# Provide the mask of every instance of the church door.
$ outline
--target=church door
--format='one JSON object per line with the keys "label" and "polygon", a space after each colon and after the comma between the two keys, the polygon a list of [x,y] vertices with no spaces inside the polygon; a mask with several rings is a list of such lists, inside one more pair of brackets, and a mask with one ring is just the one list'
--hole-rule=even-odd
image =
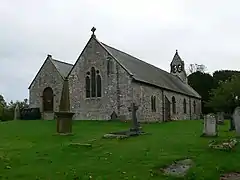
{"label": "church door", "polygon": [[165,95],[164,105],[165,109],[164,107],[164,114],[165,118],[164,121],[170,121],[171,119],[170,111],[171,107],[171,104],[167,97]]}
{"label": "church door", "polygon": [[43,111],[46,112],[53,112],[53,92],[52,88],[48,87],[44,89],[43,94]]}

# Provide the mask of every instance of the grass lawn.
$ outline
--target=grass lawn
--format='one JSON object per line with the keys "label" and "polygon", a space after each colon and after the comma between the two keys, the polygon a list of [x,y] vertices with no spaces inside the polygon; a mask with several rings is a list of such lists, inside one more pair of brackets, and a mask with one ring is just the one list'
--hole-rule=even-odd
{"label": "grass lawn", "polygon": [[[0,179],[17,180],[33,180],[37,179],[50,180],[76,180],[80,179],[107,180],[137,179],[141,180],[154,179],[175,179],[164,176],[158,171],[159,167],[172,163],[174,160],[189,157],[193,159],[195,163],[194,167],[189,171],[186,178],[191,179],[218,180],[221,173],[232,171],[240,171],[240,148],[238,145],[235,152],[227,152],[216,150],[212,150],[208,148],[208,141],[214,138],[206,138],[200,137],[203,125],[201,121],[182,121],[157,124],[143,124],[143,129],[152,134],[122,140],[112,139],[102,139],[101,137],[106,133],[117,130],[123,130],[129,127],[129,123],[114,122],[74,121],[73,130],[74,136],[58,136],[54,135],[56,129],[54,121],[11,121],[0,123]],[[74,147],[67,145],[71,142],[87,143],[90,139],[97,139],[92,143],[93,147]],[[220,139],[235,135],[224,131],[229,129],[227,124],[219,128]]]}

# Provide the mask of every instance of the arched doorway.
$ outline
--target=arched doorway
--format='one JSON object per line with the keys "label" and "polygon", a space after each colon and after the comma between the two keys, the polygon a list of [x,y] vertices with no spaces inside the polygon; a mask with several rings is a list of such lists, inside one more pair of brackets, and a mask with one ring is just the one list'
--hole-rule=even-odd
{"label": "arched doorway", "polygon": [[48,87],[44,89],[43,94],[43,112],[53,112],[53,106],[54,108],[53,99],[53,92],[52,88]]}

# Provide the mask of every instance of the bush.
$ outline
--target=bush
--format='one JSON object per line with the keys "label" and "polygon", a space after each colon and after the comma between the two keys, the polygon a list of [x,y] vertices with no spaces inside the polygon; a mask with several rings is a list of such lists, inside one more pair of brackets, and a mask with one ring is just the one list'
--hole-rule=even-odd
{"label": "bush", "polygon": [[2,114],[1,121],[7,121],[15,119],[14,118],[14,111],[13,110],[8,108],[4,108]]}
{"label": "bush", "polygon": [[20,115],[20,119],[25,120],[34,120],[41,119],[41,115],[40,110],[39,108],[25,108],[21,110]]}

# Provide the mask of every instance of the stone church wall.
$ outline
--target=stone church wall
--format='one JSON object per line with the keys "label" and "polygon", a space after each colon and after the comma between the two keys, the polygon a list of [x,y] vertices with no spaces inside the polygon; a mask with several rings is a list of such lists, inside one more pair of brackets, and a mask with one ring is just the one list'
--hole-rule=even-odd
{"label": "stone church wall", "polygon": [[[130,106],[132,95],[131,79],[127,72],[113,59],[109,57],[111,57],[105,49],[93,38],[91,39],[77,61],[69,76],[70,96],[71,97],[70,102],[72,111],[76,113],[74,116],[74,120],[109,120],[114,110],[118,116],[121,116],[121,119],[130,119],[130,114],[128,111],[128,107]],[[96,71],[98,70],[102,80],[102,97],[92,98],[86,98],[85,82],[85,78],[88,72],[90,72],[92,67],[94,67]],[[110,61],[111,66],[108,65],[109,61]]]}
{"label": "stone church wall", "polygon": [[[200,114],[201,110],[199,109],[201,106],[201,101],[198,99],[192,98],[185,95],[180,94],[173,92],[164,90],[164,96],[167,96],[168,99],[171,103],[171,111],[170,109],[171,115],[171,119],[176,120],[185,120],[194,119],[198,119],[200,118]],[[173,114],[172,103],[172,98],[174,95],[176,102],[176,112],[177,113]],[[183,105],[184,99],[186,99],[186,113],[184,113],[184,103]],[[194,114],[194,107],[193,102],[195,101],[196,103],[196,110]]]}
{"label": "stone church wall", "polygon": [[54,111],[58,111],[59,107],[61,93],[63,84],[63,80],[59,73],[58,72],[55,67],[49,59],[47,59],[41,70],[37,76],[29,90],[29,102],[30,108],[38,108],[39,106],[41,113],[43,110],[42,97],[44,89],[48,87],[51,87],[53,91],[54,97]]}
{"label": "stone church wall", "polygon": [[[163,120],[162,107],[163,109],[162,102],[162,90],[158,88],[151,86],[146,85],[138,82],[134,82],[132,83],[133,89],[133,100],[138,106],[139,104],[139,108],[137,112],[138,119],[141,121],[161,121]],[[151,100],[151,96],[155,96],[156,98],[156,111],[153,111],[152,109]]]}
{"label": "stone church wall", "polygon": [[[201,110],[199,109],[201,106],[201,101],[197,99],[191,98],[188,97],[188,96],[173,92],[159,89],[155,87],[142,84],[138,82],[134,82],[132,83],[133,89],[133,100],[139,107],[138,112],[137,110],[137,115],[140,121],[159,121],[168,120],[164,115],[164,111],[166,111],[164,104],[165,96],[167,97],[171,104],[170,105],[170,116],[171,120],[182,120],[195,119],[199,119]],[[155,96],[156,98],[156,111],[152,111],[151,100],[151,96]],[[172,99],[173,95],[175,97],[176,105],[176,112],[177,113],[173,114],[172,103]],[[194,114],[194,108],[193,103],[194,99],[196,102],[196,111]],[[186,101],[186,113],[184,113],[184,97]],[[191,112],[190,109],[190,105],[191,107]]]}

